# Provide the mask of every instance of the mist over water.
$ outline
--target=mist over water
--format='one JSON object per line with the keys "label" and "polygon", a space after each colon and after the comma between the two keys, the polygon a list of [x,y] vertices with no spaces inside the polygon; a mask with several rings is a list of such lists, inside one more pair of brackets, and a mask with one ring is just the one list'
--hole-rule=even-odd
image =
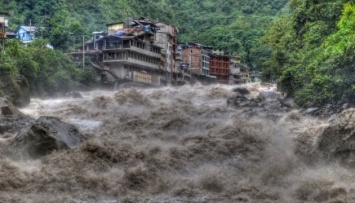
{"label": "mist over water", "polygon": [[[245,109],[227,108],[226,99],[234,96],[233,87],[218,85],[210,86],[194,85],[196,86],[168,87],[153,89],[126,88],[114,92],[96,91],[82,93],[84,98],[80,99],[67,98],[43,100],[33,99],[31,105],[20,111],[37,118],[41,116],[55,116],[66,122],[74,124],[88,139],[75,150],[71,150],[55,152],[39,160],[15,160],[0,153],[0,202],[158,202],[180,203],[185,202],[266,202],[324,202],[328,203],[355,202],[355,174],[353,169],[343,167],[336,163],[324,163],[306,164],[296,153],[304,148],[296,149],[296,139],[299,134],[307,129],[324,125],[325,121],[313,117],[305,117],[296,111],[286,113],[278,119],[271,119],[265,114],[246,116]],[[252,84],[246,87],[251,91],[251,97],[271,87],[263,87],[258,84]],[[6,149],[14,135],[1,135],[0,144],[0,152]]]}

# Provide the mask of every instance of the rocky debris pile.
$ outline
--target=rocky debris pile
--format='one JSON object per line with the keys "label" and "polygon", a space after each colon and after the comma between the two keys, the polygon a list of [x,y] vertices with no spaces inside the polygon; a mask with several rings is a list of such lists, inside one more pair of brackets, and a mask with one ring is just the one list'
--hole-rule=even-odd
{"label": "rocky debris pile", "polygon": [[296,106],[291,98],[283,98],[281,94],[277,92],[273,91],[261,91],[256,97],[251,95],[249,90],[244,87],[238,87],[232,91],[238,94],[235,97],[227,99],[227,106],[238,108],[242,108],[245,115],[250,116],[259,116],[264,115],[276,119],[280,118],[283,114],[289,111]]}
{"label": "rocky debris pile", "polygon": [[319,107],[313,107],[306,109],[301,112],[304,115],[309,115],[326,118],[329,117],[330,117],[341,112],[346,109],[350,108],[351,106],[350,104],[346,103],[330,103]]}
{"label": "rocky debris pile", "polygon": [[351,108],[342,112],[329,122],[328,125],[320,126],[306,130],[304,133],[300,134],[296,140],[296,154],[300,155],[301,158],[309,163],[314,162],[319,160],[334,161],[339,161],[343,164],[348,167],[355,167],[355,108]]}

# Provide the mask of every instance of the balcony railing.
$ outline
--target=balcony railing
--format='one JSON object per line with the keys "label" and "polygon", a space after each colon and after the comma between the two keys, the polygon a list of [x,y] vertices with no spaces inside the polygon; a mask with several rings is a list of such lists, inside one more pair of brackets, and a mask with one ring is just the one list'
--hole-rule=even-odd
{"label": "balcony railing", "polygon": [[156,53],[149,50],[139,48],[135,46],[130,46],[130,48],[129,49],[136,52],[151,56],[152,57],[160,58],[161,54],[160,53]]}
{"label": "balcony railing", "polygon": [[103,59],[103,62],[113,62],[120,63],[118,62],[130,64],[132,65],[141,66],[154,69],[159,69],[159,65],[143,61],[129,57],[127,59],[123,58],[114,59],[109,58]]}
{"label": "balcony railing", "polygon": [[160,58],[161,56],[159,49],[152,47],[149,49],[141,48],[136,46],[130,45],[124,45],[120,44],[118,45],[106,45],[106,47],[103,47],[103,50],[115,50],[124,49],[133,51],[146,55],[157,58]]}

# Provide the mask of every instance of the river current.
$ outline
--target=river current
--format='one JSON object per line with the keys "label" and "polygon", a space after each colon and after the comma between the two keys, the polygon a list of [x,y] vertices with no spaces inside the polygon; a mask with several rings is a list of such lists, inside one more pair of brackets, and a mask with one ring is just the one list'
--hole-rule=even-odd
{"label": "river current", "polygon": [[[295,140],[298,134],[311,127],[323,125],[325,121],[312,117],[303,116],[295,110],[281,115],[279,119],[270,119],[264,115],[245,116],[242,109],[226,106],[227,99],[236,95],[232,90],[235,86],[214,85],[210,86],[197,85],[193,86],[169,87],[150,89],[127,88],[114,91],[100,91],[82,92],[83,98],[39,99],[33,99],[30,105],[20,111],[36,118],[43,116],[55,116],[66,122],[76,125],[88,140],[74,150],[58,151],[37,160],[16,160],[0,155],[0,202],[28,202],[32,203],[45,202],[148,202],[152,203],[213,202],[248,202],[252,203],[318,202],[335,203],[355,202],[355,172],[335,164],[318,164],[310,166],[302,162],[295,154]],[[247,86],[252,95],[256,95],[262,90],[273,89],[273,87],[263,87],[256,83]],[[8,134],[0,140],[0,149],[5,149],[15,135]]]}

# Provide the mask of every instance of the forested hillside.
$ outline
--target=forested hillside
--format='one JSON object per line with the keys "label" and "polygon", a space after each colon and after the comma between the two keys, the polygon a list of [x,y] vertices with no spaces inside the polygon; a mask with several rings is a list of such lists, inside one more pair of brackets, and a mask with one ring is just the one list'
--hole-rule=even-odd
{"label": "forested hillside", "polygon": [[355,88],[354,84],[355,80],[355,20],[355,10],[354,1],[344,0],[325,0],[321,1],[307,0],[292,0],[290,12],[281,16],[274,21],[265,38],[265,42],[271,46],[273,51],[272,57],[265,64],[264,75],[264,79],[269,80],[278,80],[279,88],[297,99],[297,102],[304,106],[315,106],[330,103],[348,103],[353,104],[355,97]]}
{"label": "forested hillside", "polygon": [[196,0],[84,0],[2,0],[1,5],[2,10],[10,11],[12,14],[10,25],[13,30],[20,24],[29,24],[31,19],[32,24],[36,26],[45,28],[41,33],[42,36],[48,38],[55,48],[65,50],[69,49],[75,37],[84,33],[88,35],[93,31],[105,30],[105,23],[108,23],[122,20],[126,17],[132,17],[136,18],[142,16],[175,24],[178,26],[180,33],[180,42],[193,42],[202,43],[207,45],[225,49],[230,54],[237,54],[242,55],[245,63],[254,68],[260,68],[263,61],[269,56],[270,50],[260,44],[260,39],[265,33],[265,31],[272,21],[275,15],[287,4],[288,0],[203,0],[205,1]]}

